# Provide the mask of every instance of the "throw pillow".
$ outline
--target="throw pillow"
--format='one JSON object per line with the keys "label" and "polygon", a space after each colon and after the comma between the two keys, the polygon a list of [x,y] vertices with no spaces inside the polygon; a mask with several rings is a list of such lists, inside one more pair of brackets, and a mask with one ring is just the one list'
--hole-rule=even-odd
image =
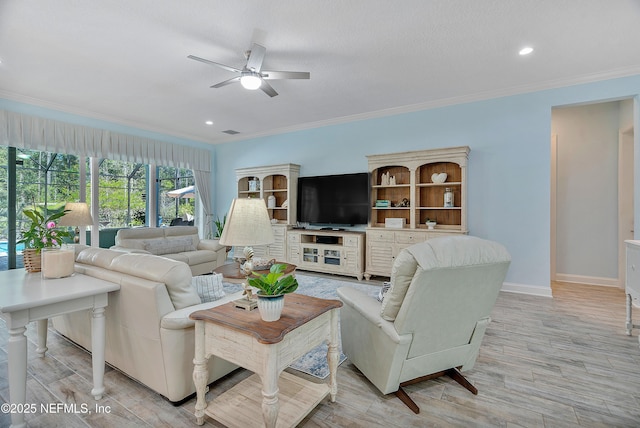
{"label": "throw pillow", "polygon": [[152,254],[156,255],[173,254],[188,251],[193,251],[193,246],[192,239],[188,237],[183,238],[174,238],[168,239],[164,238],[160,238],[144,241],[144,249]]}
{"label": "throw pillow", "polygon": [[192,285],[201,299],[202,303],[214,301],[223,298],[225,295],[222,282],[223,274],[212,274],[210,275],[205,275],[197,276],[192,278]]}

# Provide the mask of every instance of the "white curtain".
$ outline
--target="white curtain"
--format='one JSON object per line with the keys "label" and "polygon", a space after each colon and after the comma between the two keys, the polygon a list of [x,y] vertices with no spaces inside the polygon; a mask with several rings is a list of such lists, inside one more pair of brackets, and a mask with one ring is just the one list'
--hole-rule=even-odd
{"label": "white curtain", "polygon": [[200,234],[204,237],[208,237],[212,234],[213,214],[213,209],[212,205],[210,179],[211,173],[208,171],[204,171],[193,169],[195,183],[197,190],[197,194],[200,200],[203,214],[202,222],[199,228],[203,232]]}
{"label": "white curtain", "polygon": [[189,147],[156,140],[119,133],[37,117],[0,109],[0,145],[35,150],[59,153],[74,154],[79,157],[102,158],[147,164],[154,164],[192,169],[205,216],[204,226],[208,230],[200,232],[201,236],[206,236],[211,228],[211,217],[212,213],[210,177],[211,173],[211,154],[208,150]]}
{"label": "white curtain", "polygon": [[52,152],[73,154],[80,156],[103,158],[147,164],[153,163],[204,172],[211,172],[211,154],[208,150],[188,147],[187,151],[182,145],[119,133],[37,117],[0,109],[0,144],[20,148]]}

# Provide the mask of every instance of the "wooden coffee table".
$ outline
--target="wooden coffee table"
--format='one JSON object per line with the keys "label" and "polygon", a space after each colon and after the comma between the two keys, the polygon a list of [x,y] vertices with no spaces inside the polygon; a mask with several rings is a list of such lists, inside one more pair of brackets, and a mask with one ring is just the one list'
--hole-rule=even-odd
{"label": "wooden coffee table", "polygon": [[[339,300],[328,300],[293,293],[285,295],[284,307],[280,320],[273,322],[263,322],[258,311],[243,311],[230,303],[206,310],[196,311],[189,316],[195,320],[195,352],[193,377],[196,388],[197,398],[195,408],[196,424],[203,425],[205,414],[228,427],[292,427],[301,422],[308,413],[328,395],[333,403],[337,396],[338,337],[338,311],[342,304]],[[239,383],[207,404],[205,398],[208,375],[207,361],[212,354],[256,373]],[[290,364],[324,341],[329,341],[327,358],[330,371],[329,383],[314,383],[282,371]]]}

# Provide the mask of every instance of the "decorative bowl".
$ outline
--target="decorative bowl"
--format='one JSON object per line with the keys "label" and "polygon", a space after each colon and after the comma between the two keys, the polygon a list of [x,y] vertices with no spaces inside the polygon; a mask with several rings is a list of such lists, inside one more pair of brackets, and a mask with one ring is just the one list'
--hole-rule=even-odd
{"label": "decorative bowl", "polygon": [[267,260],[268,259],[258,258],[254,257],[252,261],[253,263],[253,269],[256,270],[269,270],[274,263],[275,263],[275,259]]}

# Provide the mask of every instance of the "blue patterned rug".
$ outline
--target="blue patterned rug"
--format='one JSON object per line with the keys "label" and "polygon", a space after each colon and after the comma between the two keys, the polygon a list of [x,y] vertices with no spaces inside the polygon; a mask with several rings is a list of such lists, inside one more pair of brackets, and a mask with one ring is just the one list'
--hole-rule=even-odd
{"label": "blue patterned rug", "polygon": [[[370,295],[376,297],[380,289],[380,283],[374,282],[352,282],[345,280],[317,276],[307,275],[296,272],[296,276],[299,286],[296,292],[298,293],[326,299],[338,299],[336,289],[344,286],[348,286],[361,290]],[[326,360],[327,352],[327,344],[323,343],[306,354],[288,367],[322,379],[326,378],[329,374],[328,364]],[[240,285],[224,283],[225,293],[231,293],[241,289]],[[339,365],[346,360],[346,356],[341,352],[341,343],[339,340],[339,348],[340,352]]]}

